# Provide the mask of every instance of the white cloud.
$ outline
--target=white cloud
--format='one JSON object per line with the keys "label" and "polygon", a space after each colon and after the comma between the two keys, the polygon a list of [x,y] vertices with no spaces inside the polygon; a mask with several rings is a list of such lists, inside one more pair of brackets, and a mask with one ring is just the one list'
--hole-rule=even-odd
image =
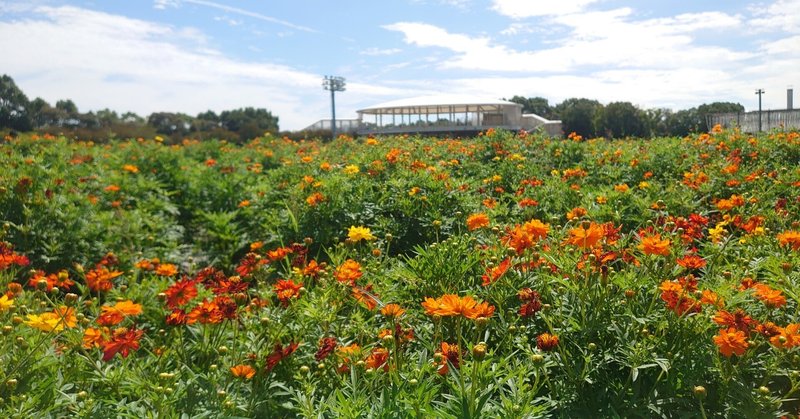
{"label": "white cloud", "polygon": [[800,33],[800,0],[778,0],[773,3],[765,7],[761,3],[751,6],[751,11],[756,18],[748,22],[750,29],[756,32],[764,32],[777,31],[793,33]]}
{"label": "white cloud", "polygon": [[398,53],[403,50],[396,48],[384,49],[372,47],[367,49],[360,52],[361,55],[374,56],[384,56],[393,55]]}
{"label": "white cloud", "polygon": [[560,15],[574,13],[582,11],[590,4],[598,2],[600,0],[497,0],[493,0],[491,9],[503,15],[517,19],[538,16]]}
{"label": "white cloud", "polygon": [[[283,65],[238,61],[206,46],[203,34],[192,28],[177,28],[146,21],[73,7],[39,7],[32,17],[11,21],[0,21],[0,48],[4,55],[3,72],[10,74],[29,97],[41,97],[52,103],[59,99],[72,98],[82,111],[110,108],[122,112],[130,110],[145,115],[157,111],[169,111],[195,114],[208,109],[218,111],[246,106],[263,107],[279,116],[281,129],[299,129],[313,122],[311,115],[327,115],[327,99],[320,85],[320,76]],[[363,91],[365,100],[387,93],[354,85],[354,90]]]}
{"label": "white cloud", "polygon": [[314,29],[296,24],[259,13],[207,0],[154,0],[154,7],[157,9],[165,9],[168,7],[178,8],[182,3],[184,3],[207,7],[260,20],[292,28],[298,30],[308,32],[316,32]]}

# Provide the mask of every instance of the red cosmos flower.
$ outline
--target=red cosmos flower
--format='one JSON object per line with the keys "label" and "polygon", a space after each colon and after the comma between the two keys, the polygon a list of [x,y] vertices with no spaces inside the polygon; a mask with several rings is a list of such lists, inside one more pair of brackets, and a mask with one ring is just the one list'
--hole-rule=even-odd
{"label": "red cosmos flower", "polygon": [[690,271],[697,270],[701,269],[706,266],[706,261],[701,257],[694,254],[687,254],[675,262],[679,265]]}
{"label": "red cosmos flower", "polygon": [[282,360],[286,358],[296,351],[300,343],[291,342],[284,348],[281,343],[276,343],[273,352],[268,355],[266,361],[266,370],[270,371]]}
{"label": "red cosmos flower", "polygon": [[0,271],[6,270],[8,268],[13,265],[16,265],[20,267],[28,266],[30,262],[26,256],[20,255],[14,252],[12,247],[9,243],[5,242],[0,242]]}
{"label": "red cosmos flower", "polygon": [[459,345],[442,342],[440,349],[437,353],[442,357],[441,364],[437,370],[438,375],[446,375],[449,371],[449,365],[452,365],[455,369],[460,369],[460,362],[462,353],[460,349]]}
{"label": "red cosmos flower", "polygon": [[187,304],[192,299],[198,295],[198,291],[196,285],[198,281],[184,278],[184,279],[178,281],[171,285],[165,292],[167,296],[166,304],[169,308],[174,309]]}
{"label": "red cosmos flower", "polygon": [[323,360],[329,356],[336,348],[338,344],[336,338],[332,337],[326,337],[321,339],[319,343],[319,348],[315,355],[315,360],[319,362]]}
{"label": "red cosmos flower", "polygon": [[529,288],[524,288],[517,293],[518,298],[524,303],[520,308],[519,313],[521,317],[529,317],[533,316],[540,310],[542,306],[539,293]]}
{"label": "red cosmos flower", "polygon": [[233,320],[237,318],[237,311],[238,307],[236,303],[230,296],[226,295],[217,295],[213,301],[213,304],[217,306],[217,308],[221,315],[223,319]]}
{"label": "red cosmos flower", "polygon": [[109,361],[119,352],[123,357],[127,357],[131,350],[137,350],[139,347],[139,339],[143,336],[144,332],[143,330],[138,330],[134,328],[130,329],[124,328],[118,328],[113,333],[112,339],[103,343],[103,361]]}
{"label": "red cosmos flower", "polygon": [[497,266],[487,269],[485,274],[482,277],[483,282],[482,285],[487,286],[493,283],[503,276],[507,272],[511,265],[511,258],[506,258]]}
{"label": "red cosmos flower", "polygon": [[276,294],[279,300],[284,307],[288,306],[290,299],[295,298],[299,298],[300,294],[300,290],[303,286],[303,283],[296,283],[292,280],[278,280],[274,286],[273,285],[273,290]]}
{"label": "red cosmos flower", "polygon": [[260,256],[252,252],[248,252],[245,256],[239,263],[235,270],[240,277],[247,277],[257,268],[260,263]]}
{"label": "red cosmos flower", "polygon": [[302,270],[303,275],[313,278],[317,278],[321,271],[322,267],[315,260],[311,260]]}
{"label": "red cosmos flower", "polygon": [[167,315],[166,320],[166,324],[172,326],[183,325],[187,323],[187,315],[184,310],[180,309],[174,309],[171,313]]}
{"label": "red cosmos flower", "polygon": [[549,351],[555,348],[559,344],[559,340],[558,336],[547,333],[541,333],[537,338],[537,346],[540,350],[545,351]]}
{"label": "red cosmos flower", "polygon": [[714,322],[721,326],[734,329],[739,330],[748,335],[750,334],[750,328],[758,325],[758,322],[745,313],[742,309],[737,309],[733,314],[725,310],[719,310],[713,318]]}
{"label": "red cosmos flower", "polygon": [[388,357],[389,359],[389,351],[384,348],[374,348],[369,355],[365,361],[367,368],[371,368],[376,370],[382,367],[384,371],[389,371]]}
{"label": "red cosmos flower", "polygon": [[218,295],[222,294],[234,294],[246,291],[250,283],[244,280],[239,276],[234,276],[228,277],[222,276],[217,278],[215,282],[210,283],[206,286],[211,289],[213,293]]}

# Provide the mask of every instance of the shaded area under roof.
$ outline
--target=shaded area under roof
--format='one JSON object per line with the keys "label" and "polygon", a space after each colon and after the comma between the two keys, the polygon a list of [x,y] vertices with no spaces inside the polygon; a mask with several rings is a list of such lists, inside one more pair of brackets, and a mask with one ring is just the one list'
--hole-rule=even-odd
{"label": "shaded area under roof", "polygon": [[507,106],[520,107],[523,106],[513,102],[492,98],[468,96],[469,95],[428,95],[396,100],[382,103],[356,111],[361,114],[373,114],[392,113],[393,110],[412,110],[416,113],[434,113],[447,111],[452,112],[461,113],[470,111],[475,112],[477,106],[498,108]]}

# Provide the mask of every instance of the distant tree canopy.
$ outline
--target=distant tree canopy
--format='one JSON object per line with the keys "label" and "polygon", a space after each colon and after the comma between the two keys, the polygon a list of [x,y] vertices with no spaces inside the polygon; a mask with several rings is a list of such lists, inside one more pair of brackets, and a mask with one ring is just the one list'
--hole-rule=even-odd
{"label": "distant tree canopy", "polygon": [[279,129],[279,119],[266,109],[249,107],[222,111],[219,115],[210,110],[201,113],[194,117],[183,113],[163,112],[154,112],[145,118],[131,112],[120,114],[107,108],[93,112],[81,113],[75,103],[69,99],[58,100],[53,107],[41,97],[30,101],[18,87],[10,76],[4,74],[0,79],[0,129],[23,131],[37,130],[42,132],[57,133],[64,133],[85,139],[98,140],[112,138],[152,137],[158,134],[177,140],[186,137],[202,139],[215,138],[237,141],[245,141],[262,135],[267,132],[277,133]]}
{"label": "distant tree canopy", "polygon": [[604,106],[598,101],[585,98],[570,98],[552,107],[544,97],[527,97],[515,95],[509,101],[523,105],[523,113],[534,113],[548,119],[561,120],[564,133],[574,132],[584,137],[606,136],[607,137],[684,136],[692,132],[706,132],[710,130],[706,121],[707,115],[715,113],[744,112],[745,108],[741,104],[728,102],[715,102],[675,112],[669,109],[658,108],[642,109],[629,102],[613,102]]}

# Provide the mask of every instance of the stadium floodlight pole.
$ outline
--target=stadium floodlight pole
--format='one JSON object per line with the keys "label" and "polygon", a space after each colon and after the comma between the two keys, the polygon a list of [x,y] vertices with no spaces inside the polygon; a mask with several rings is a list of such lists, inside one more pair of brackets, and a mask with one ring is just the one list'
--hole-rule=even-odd
{"label": "stadium floodlight pole", "polygon": [[755,93],[759,96],[759,100],[758,121],[758,132],[762,132],[762,120],[761,116],[762,112],[762,94],[766,92],[761,88],[757,89]]}
{"label": "stadium floodlight pole", "polygon": [[331,105],[332,117],[331,122],[332,140],[335,140],[336,136],[336,127],[335,104],[335,100],[334,96],[336,91],[345,91],[345,80],[343,77],[333,76],[324,76],[323,83],[323,89],[331,91]]}

